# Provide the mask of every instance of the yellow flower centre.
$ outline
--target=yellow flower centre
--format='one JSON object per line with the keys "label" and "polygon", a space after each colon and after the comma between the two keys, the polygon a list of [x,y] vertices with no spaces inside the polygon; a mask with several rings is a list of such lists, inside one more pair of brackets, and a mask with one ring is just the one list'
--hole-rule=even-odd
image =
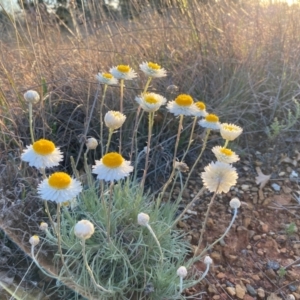
{"label": "yellow flower centre", "polygon": [[122,73],[127,73],[131,70],[130,69],[129,65],[118,65],[117,68],[118,71]]}
{"label": "yellow flower centre", "polygon": [[223,127],[225,128],[223,129],[230,131],[236,131],[236,127],[231,125],[227,125]]}
{"label": "yellow flower centre", "polygon": [[213,114],[210,114],[206,116],[205,119],[207,122],[213,123],[217,123],[219,120],[218,116],[217,116]]}
{"label": "yellow flower centre", "polygon": [[144,98],[147,103],[151,104],[155,104],[159,101],[152,95],[146,95]]}
{"label": "yellow flower centre", "polygon": [[109,73],[103,73],[102,76],[107,79],[112,79],[113,77],[113,75]]}
{"label": "yellow flower centre", "polygon": [[229,149],[225,148],[221,148],[220,151],[221,153],[227,156],[232,156],[233,152]]}
{"label": "yellow flower centre", "polygon": [[44,139],[41,139],[33,143],[33,147],[34,151],[40,155],[48,155],[52,153],[55,149],[55,144],[52,142],[48,140]]}
{"label": "yellow flower centre", "polygon": [[175,100],[175,103],[180,106],[189,106],[193,104],[193,98],[191,96],[184,94],[179,95]]}
{"label": "yellow flower centre", "polygon": [[120,167],[124,160],[124,158],[119,154],[115,152],[111,152],[103,156],[102,161],[102,162],[106,167],[111,168],[115,168]]}
{"label": "yellow flower centre", "polygon": [[195,104],[199,110],[205,110],[206,109],[206,105],[202,102],[198,101],[200,102],[196,102]]}
{"label": "yellow flower centre", "polygon": [[148,67],[154,70],[158,70],[161,69],[161,66],[155,63],[149,62],[148,65]]}
{"label": "yellow flower centre", "polygon": [[65,189],[69,186],[71,182],[71,178],[67,173],[61,172],[56,172],[49,177],[48,182],[51,187],[57,189]]}

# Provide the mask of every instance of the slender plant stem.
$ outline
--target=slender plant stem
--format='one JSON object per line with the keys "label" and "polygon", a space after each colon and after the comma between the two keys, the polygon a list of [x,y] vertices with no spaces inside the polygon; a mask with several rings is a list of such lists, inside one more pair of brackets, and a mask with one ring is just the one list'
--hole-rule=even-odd
{"label": "slender plant stem", "polygon": [[[88,113],[89,117],[85,127],[84,135],[83,133],[84,138],[86,138],[89,128],[90,124],[95,108],[99,93],[100,88],[100,84],[99,82],[97,89],[93,102],[90,112]],[[79,151],[77,157],[75,167],[76,168],[78,164],[83,148],[83,145],[86,143],[81,143]]]}
{"label": "slender plant stem", "polygon": [[203,220],[200,236],[199,241],[197,246],[194,252],[194,257],[196,256],[199,249],[201,245],[205,231],[208,218],[209,214],[215,198],[217,193],[215,191],[208,205],[205,215],[204,222]]}
{"label": "slender plant stem", "polygon": [[144,88],[143,93],[144,95],[146,93],[148,89],[152,79],[151,75],[149,78],[148,76],[148,79]]}
{"label": "slender plant stem", "polygon": [[[120,79],[120,112],[123,113],[123,106],[124,90],[124,79]],[[122,151],[122,128],[121,126],[119,130],[120,135],[119,140],[119,153],[123,152]]]}
{"label": "slender plant stem", "polygon": [[31,140],[33,144],[35,142],[33,128],[33,114],[32,103],[30,103],[28,104],[29,112],[29,122],[30,130]]}
{"label": "slender plant stem", "polygon": [[178,129],[177,136],[175,144],[173,162],[173,168],[171,174],[169,178],[163,187],[162,191],[159,196],[157,200],[156,206],[157,208],[160,206],[162,198],[165,192],[169,185],[172,181],[173,177],[175,173],[175,167],[177,151],[179,143],[182,127],[184,115],[180,115],[179,124]]}
{"label": "slender plant stem", "polygon": [[148,119],[148,138],[147,147],[145,163],[144,171],[141,183],[141,188],[144,189],[144,186],[147,174],[148,167],[149,161],[150,148],[151,144],[151,140],[153,124],[154,116],[154,112],[149,112]]}
{"label": "slender plant stem", "polygon": [[183,277],[180,276],[180,289],[179,293],[181,294],[183,290]]}
{"label": "slender plant stem", "polygon": [[165,234],[170,231],[170,230],[176,226],[176,225],[182,218],[186,212],[203,193],[205,189],[204,186],[195,196],[192,200],[185,208],[182,212],[175,220],[171,226],[167,229],[158,237],[159,239]]}
{"label": "slender plant stem", "polygon": [[[44,202],[45,211],[46,211],[48,217],[54,232],[56,236],[58,235],[56,227],[52,218],[50,212],[47,200],[42,201]],[[42,174],[44,179],[48,178],[47,177],[45,171],[44,167],[43,169],[42,167],[40,170]]]}
{"label": "slender plant stem", "polygon": [[184,185],[182,189],[180,191],[178,198],[181,199],[183,192],[186,188],[189,182],[189,180],[194,170],[203,154],[204,150],[205,150],[208,138],[211,131],[209,128],[206,132],[205,139],[204,137],[202,148],[200,153],[193,165],[189,172]]}
{"label": "slender plant stem", "polygon": [[238,209],[236,207],[234,210],[234,213],[231,221],[225,232],[224,231],[223,235],[211,244],[202,251],[199,256],[201,257],[204,253],[211,249],[212,249],[212,247],[220,241],[224,239],[224,238],[227,234],[231,228],[237,216]]}
{"label": "slender plant stem", "polygon": [[161,262],[163,262],[163,255],[160,243],[154,232],[152,228],[148,223],[146,226],[149,231],[153,237],[155,241],[158,246],[160,252],[161,258]]}
{"label": "slender plant stem", "polygon": [[61,225],[61,207],[60,203],[57,203],[57,240],[58,248],[60,255],[63,266],[67,272],[67,273],[70,279],[72,276],[72,275],[69,270],[65,262],[64,257],[62,250],[61,243],[61,235],[60,231]]}
{"label": "slender plant stem", "polygon": [[110,185],[109,201],[108,205],[107,220],[107,238],[110,243],[110,233],[111,221],[110,223],[111,219],[111,214],[112,200],[113,196],[112,198],[114,184],[113,180]]}
{"label": "slender plant stem", "polygon": [[[141,106],[139,106],[137,110],[136,115],[133,131],[131,147],[130,156],[130,161],[132,161],[133,149],[137,139],[137,129],[139,125],[141,118],[139,119],[140,112],[141,110]],[[149,77],[144,88],[142,95],[146,93],[150,84],[152,77]],[[137,146],[135,150],[137,154]]]}
{"label": "slender plant stem", "polygon": [[197,118],[195,115],[194,120],[192,126],[191,132],[188,145],[186,150],[181,160],[182,161],[183,161],[185,157],[188,152],[193,141],[193,137],[195,126],[197,122]]}
{"label": "slender plant stem", "polygon": [[225,144],[224,144],[223,148],[227,148],[229,141],[230,140],[225,140]]}
{"label": "slender plant stem", "polygon": [[82,243],[82,255],[84,260],[85,266],[91,278],[93,283],[96,287],[97,288],[105,292],[110,293],[114,293],[110,290],[108,290],[103,287],[97,283],[94,277],[92,269],[89,267],[86,255],[85,246],[85,241],[83,238]]}
{"label": "slender plant stem", "polygon": [[114,130],[110,128],[109,129],[109,134],[107,143],[106,148],[105,154],[107,154],[109,149],[110,144],[112,135]]}
{"label": "slender plant stem", "polygon": [[104,86],[103,93],[101,101],[100,110],[100,137],[101,153],[101,158],[104,154],[104,150],[103,137],[103,107],[105,99],[107,89],[108,85],[106,83]]}

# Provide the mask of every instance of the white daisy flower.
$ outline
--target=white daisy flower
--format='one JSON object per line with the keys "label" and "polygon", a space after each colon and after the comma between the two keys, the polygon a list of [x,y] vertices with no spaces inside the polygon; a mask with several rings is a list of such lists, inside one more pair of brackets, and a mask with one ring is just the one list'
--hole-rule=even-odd
{"label": "white daisy flower", "polygon": [[78,222],[77,222],[74,228],[74,233],[77,238],[85,240],[88,239],[93,235],[95,230],[94,227],[94,226],[90,221],[86,220],[82,220]]}
{"label": "white daisy flower", "polygon": [[140,64],[140,68],[147,76],[157,78],[161,77],[165,77],[167,75],[166,70],[159,65],[155,63],[151,62],[142,62],[144,63]]}
{"label": "white daisy flower", "polygon": [[105,114],[104,121],[106,125],[109,129],[115,130],[121,127],[125,121],[126,120],[126,116],[120,112],[118,111],[109,111]]}
{"label": "white daisy flower", "polygon": [[108,73],[98,73],[96,76],[96,78],[100,83],[110,85],[115,85],[119,82],[118,81],[112,74]]}
{"label": "white daisy flower", "polygon": [[70,201],[78,195],[82,190],[82,186],[80,182],[76,179],[71,178],[67,173],[61,172],[54,172],[50,177],[43,180],[38,186],[38,193],[40,197],[44,200],[48,200],[53,201],[58,203],[62,203]]}
{"label": "white daisy flower", "polygon": [[220,127],[220,133],[223,139],[227,140],[228,141],[232,141],[238,137],[242,132],[243,130],[242,128],[238,126],[233,124],[223,123],[222,123]]}
{"label": "white daisy flower", "polygon": [[33,104],[37,103],[40,99],[40,97],[38,93],[36,91],[32,90],[28,90],[24,95],[24,97],[25,101],[29,104]]}
{"label": "white daisy flower", "polygon": [[118,79],[131,80],[136,77],[137,77],[137,75],[135,71],[127,65],[119,65],[110,69],[110,73],[116,78]]}
{"label": "white daisy flower", "polygon": [[219,117],[214,114],[209,114],[205,116],[205,118],[199,121],[198,124],[203,127],[206,128],[214,130],[219,130],[220,128],[220,126]]}
{"label": "white daisy flower", "polygon": [[167,105],[167,109],[176,116],[181,115],[189,116],[191,115],[195,115],[196,111],[197,113],[197,108],[194,103],[193,98],[189,95],[184,94],[180,94],[174,101],[169,101]]}
{"label": "white daisy flower", "polygon": [[201,177],[203,181],[203,185],[211,192],[222,193],[222,192],[227,193],[231,187],[235,185],[237,181],[238,175],[236,169],[229,164],[222,162],[216,161],[218,162],[213,162],[204,168],[205,172],[201,172]]}
{"label": "white daisy flower", "polygon": [[93,170],[92,173],[97,174],[97,179],[101,180],[110,181],[119,180],[124,178],[128,176],[133,171],[133,167],[130,165],[130,161],[126,161],[120,154],[115,152],[111,152],[103,156],[101,160],[100,161],[96,161],[96,165],[92,166]]}
{"label": "white daisy flower", "polygon": [[167,100],[162,96],[158,94],[154,93],[145,93],[147,94],[143,94],[138,97],[135,98],[136,102],[147,112],[153,112],[157,111],[160,107],[160,106],[165,104]]}
{"label": "white daisy flower", "polygon": [[41,231],[45,231],[48,230],[48,224],[45,222],[41,222],[39,228]]}
{"label": "white daisy flower", "polygon": [[239,160],[239,156],[235,154],[235,152],[230,149],[219,146],[214,146],[216,147],[213,147],[212,151],[215,155],[218,161],[230,164],[237,162]]}
{"label": "white daisy flower", "polygon": [[93,150],[97,148],[98,144],[98,142],[95,138],[91,137],[92,138],[88,138],[86,142],[86,146],[89,150]]}
{"label": "white daisy flower", "polygon": [[45,139],[41,139],[26,147],[28,149],[24,149],[21,158],[23,161],[28,162],[30,166],[36,167],[37,169],[44,168],[50,168],[59,165],[59,162],[63,160],[63,155],[59,148],[55,147],[55,143]]}
{"label": "white daisy flower", "polygon": [[204,103],[200,101],[196,102],[195,103],[196,108],[197,106],[197,110],[194,115],[194,116],[199,117],[205,117],[209,114],[206,111],[206,107],[205,103]]}

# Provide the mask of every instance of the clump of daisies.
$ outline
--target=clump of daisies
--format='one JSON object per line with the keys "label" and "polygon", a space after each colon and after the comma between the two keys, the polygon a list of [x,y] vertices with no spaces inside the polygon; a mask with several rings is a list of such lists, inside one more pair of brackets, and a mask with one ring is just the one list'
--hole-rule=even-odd
{"label": "clump of daisies", "polygon": [[[230,206],[233,211],[232,220],[221,238],[211,245],[204,247],[202,243],[210,210],[217,195],[228,192],[237,182],[238,174],[233,164],[239,160],[239,156],[230,148],[230,144],[242,133],[242,127],[228,123],[221,123],[217,114],[209,113],[204,102],[196,100],[192,95],[181,93],[168,100],[166,96],[151,91],[151,83],[168,75],[167,71],[156,62],[143,62],[138,66],[145,79],[145,84],[135,99],[136,118],[132,121],[128,121],[124,97],[125,81],[137,80],[138,74],[129,64],[121,64],[113,67],[107,72],[98,73],[95,78],[102,89],[100,100],[100,130],[98,138],[84,136],[84,175],[80,177],[75,163],[72,164],[73,174],[60,170],[60,164],[66,154],[50,140],[44,139],[35,140],[32,133],[32,143],[26,146],[21,156],[23,162],[39,170],[43,176],[36,188],[38,197],[43,201],[50,222],[42,222],[39,227],[39,232],[29,239],[32,256],[37,265],[42,268],[37,249],[43,242],[57,247],[56,264],[60,267],[51,272],[43,269],[44,273],[70,287],[74,288],[76,292],[89,299],[184,299],[184,291],[202,280],[208,273],[213,262],[207,253],[214,245],[226,236],[236,218],[240,203],[238,198],[230,200]],[[147,189],[146,180],[153,153],[153,129],[155,116],[159,110],[164,110],[168,117],[178,124],[177,134],[174,140],[172,171],[168,180],[164,182],[158,196]],[[211,191],[212,195],[205,214],[198,246],[193,257],[189,259],[191,247],[176,228],[177,223],[184,217],[187,211],[203,194],[205,190]],[[204,167],[200,175],[203,185],[187,206],[178,214],[178,208],[190,178],[198,165],[207,146],[211,132],[219,132],[224,141],[223,145],[213,147],[214,161]],[[204,137],[201,150],[192,166],[187,165],[184,159],[194,141],[193,137],[196,130],[204,130]],[[118,110],[113,109],[105,101],[106,91],[113,86],[119,88],[120,98]],[[187,123],[191,123],[188,144],[182,156],[177,155],[183,128]],[[148,124],[147,137],[143,142],[147,145],[142,149],[137,149],[137,140],[143,138],[138,135],[142,118],[147,118]],[[122,128],[130,125],[133,133],[130,152],[124,151],[124,142]],[[171,186],[171,193],[178,177],[181,188],[176,200],[163,202],[164,196]],[[201,259],[206,266],[206,270],[197,278],[189,271],[193,264]],[[33,91],[28,91],[24,97],[30,108],[32,121],[32,105],[39,100],[39,95]],[[140,171],[138,162],[143,155],[145,163]],[[94,152],[94,160],[88,159],[87,155],[90,150]],[[105,131],[109,131],[107,140],[103,139]],[[57,209],[48,209],[54,205]],[[117,143],[112,143],[113,137]]]}

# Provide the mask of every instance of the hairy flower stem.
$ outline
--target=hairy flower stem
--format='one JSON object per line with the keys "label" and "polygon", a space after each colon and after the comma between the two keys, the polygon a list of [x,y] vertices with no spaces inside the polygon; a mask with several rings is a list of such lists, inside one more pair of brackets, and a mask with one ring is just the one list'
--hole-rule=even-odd
{"label": "hairy flower stem", "polygon": [[85,241],[83,238],[82,243],[82,254],[84,261],[85,266],[92,280],[92,281],[96,288],[102,291],[109,293],[113,293],[113,291],[109,290],[106,289],[97,283],[94,277],[92,269],[89,267],[86,255],[85,246]]}
{"label": "hairy flower stem", "polygon": [[224,232],[222,236],[215,241],[204,249],[200,254],[199,256],[201,257],[206,252],[213,248],[213,246],[217,244],[219,241],[223,240],[225,236],[226,236],[233,224],[237,216],[238,209],[236,208],[234,208],[234,213],[231,221],[225,232]]}
{"label": "hairy flower stem", "polygon": [[[132,158],[134,145],[136,145],[135,153],[137,153],[137,142],[136,144],[137,138],[137,129],[141,120],[141,118],[139,118],[140,113],[141,109],[141,106],[139,106],[137,110],[136,115],[133,131],[131,147],[130,156],[130,161],[132,161]],[[152,79],[152,77],[149,77],[147,81],[142,94],[144,94],[146,93]]]}
{"label": "hairy flower stem", "polygon": [[[98,97],[100,88],[100,84],[99,82],[97,89],[93,102],[91,109],[89,113],[89,117],[85,127],[84,134],[83,133],[84,138],[86,138],[89,128],[91,121]],[[83,148],[83,147],[85,143],[81,143],[79,151],[77,157],[75,167],[76,168],[78,164]]]}
{"label": "hairy flower stem", "polygon": [[[48,217],[54,232],[56,236],[58,235],[56,227],[50,213],[48,204],[47,200],[42,201],[44,202],[45,211],[46,211]],[[43,169],[42,167],[40,170],[42,174],[44,179],[48,178],[47,177],[45,171],[44,167]]]}
{"label": "hairy flower stem", "polygon": [[109,149],[110,144],[112,135],[114,130],[110,128],[109,129],[109,134],[107,143],[106,148],[105,154],[107,154]]}
{"label": "hairy flower stem", "polygon": [[113,196],[112,198],[114,184],[113,180],[110,185],[109,199],[107,215],[107,238],[109,243],[110,241],[110,233],[111,221],[110,223],[111,219],[111,214],[112,200]]}
{"label": "hairy flower stem", "polygon": [[[120,112],[123,113],[123,106],[124,90],[124,79],[120,79]],[[122,125],[119,130],[120,131],[119,134],[120,132],[119,141],[119,153],[123,152],[122,151]]]}
{"label": "hairy flower stem", "polygon": [[103,109],[106,93],[108,85],[106,84],[105,84],[103,89],[103,93],[101,101],[100,110],[100,137],[101,153],[101,158],[104,154],[104,150],[103,137]]}
{"label": "hairy flower stem", "polygon": [[28,104],[29,112],[29,122],[30,130],[31,140],[33,144],[35,142],[33,128],[33,114],[32,103],[30,103]]}
{"label": "hairy flower stem", "polygon": [[180,277],[180,286],[179,293],[181,294],[183,290],[183,277]]}
{"label": "hairy flower stem", "polygon": [[149,161],[149,157],[151,141],[152,131],[154,119],[154,112],[149,112],[148,119],[148,138],[147,147],[145,163],[144,171],[141,183],[141,188],[144,189],[144,186],[147,174],[148,167]]}
{"label": "hairy flower stem", "polygon": [[88,147],[84,154],[84,169],[86,174],[89,187],[91,187],[93,183],[93,182],[89,166],[88,165],[87,155],[89,151]]}
{"label": "hairy flower stem", "polygon": [[225,140],[225,144],[224,144],[223,148],[226,148],[228,146],[229,140]]}
{"label": "hairy flower stem", "polygon": [[206,147],[207,142],[209,135],[211,131],[211,129],[207,129],[205,137],[203,141],[203,143],[201,151],[199,155],[193,165],[189,172],[186,180],[185,183],[178,196],[178,199],[181,199],[183,192],[187,186],[190,178],[202,155]]}
{"label": "hairy flower stem", "polygon": [[163,187],[162,191],[159,196],[157,200],[156,207],[159,208],[163,196],[172,180],[175,173],[175,167],[177,152],[178,147],[181,133],[184,115],[180,115],[178,130],[177,135],[174,151],[173,164],[173,168],[171,174],[169,178]]}
{"label": "hairy flower stem", "polygon": [[62,250],[61,243],[61,236],[60,232],[61,224],[61,207],[60,203],[57,203],[57,243],[59,252],[63,266],[67,272],[69,278],[73,277],[69,270],[65,262],[64,257]]}
{"label": "hairy flower stem", "polygon": [[146,224],[146,226],[149,231],[153,237],[155,241],[158,246],[160,252],[161,258],[161,262],[163,262],[163,253],[161,248],[160,243],[154,232],[152,228],[149,224]]}
{"label": "hairy flower stem", "polygon": [[202,228],[201,228],[199,241],[197,246],[194,252],[194,257],[196,256],[201,245],[205,231],[208,218],[209,214],[215,198],[216,197],[216,193],[215,191],[209,203],[206,211],[204,220],[202,224]]}
{"label": "hairy flower stem", "polygon": [[182,161],[183,161],[185,157],[188,152],[193,141],[193,137],[195,126],[197,122],[197,117],[194,117],[194,121],[193,122],[190,136],[188,145],[186,150],[181,160]]}

